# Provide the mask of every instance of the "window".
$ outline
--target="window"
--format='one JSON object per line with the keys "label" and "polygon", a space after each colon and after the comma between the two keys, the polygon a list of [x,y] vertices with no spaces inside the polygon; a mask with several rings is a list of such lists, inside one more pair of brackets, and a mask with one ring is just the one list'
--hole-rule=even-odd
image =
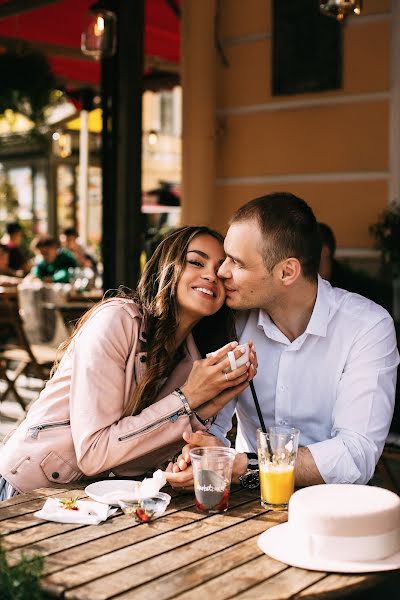
{"label": "window", "polygon": [[273,59],[272,90],[274,95],[294,94],[320,91],[340,88],[342,84],[342,25],[335,20],[319,13],[319,0],[273,0]]}

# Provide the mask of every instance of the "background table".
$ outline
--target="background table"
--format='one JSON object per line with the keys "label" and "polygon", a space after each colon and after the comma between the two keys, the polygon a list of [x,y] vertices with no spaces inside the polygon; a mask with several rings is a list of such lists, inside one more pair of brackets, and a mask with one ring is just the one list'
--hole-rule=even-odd
{"label": "background table", "polygon": [[[17,561],[23,551],[27,556],[39,551],[46,556],[43,585],[50,597],[86,600],[117,598],[121,600],[165,600],[172,598],[183,600],[222,600],[228,598],[251,600],[295,598],[301,599],[351,596],[365,599],[373,588],[371,598],[399,598],[399,572],[373,574],[351,575],[329,574],[289,567],[264,555],[257,545],[257,536],[268,528],[286,520],[288,514],[267,512],[261,507],[256,491],[235,490],[231,497],[231,507],[226,514],[209,516],[198,513],[195,508],[193,495],[174,495],[168,511],[159,519],[149,524],[138,524],[130,517],[120,514],[97,526],[68,525],[41,521],[33,517],[33,512],[41,508],[46,497],[53,495],[65,497],[76,493],[66,486],[62,490],[48,489],[36,490],[0,504],[0,532],[9,561]],[[80,498],[86,497],[81,483],[75,489]]]}

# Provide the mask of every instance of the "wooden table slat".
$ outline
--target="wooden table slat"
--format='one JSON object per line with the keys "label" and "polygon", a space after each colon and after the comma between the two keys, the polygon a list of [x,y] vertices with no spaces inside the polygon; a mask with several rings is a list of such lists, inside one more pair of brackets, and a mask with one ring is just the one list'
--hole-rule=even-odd
{"label": "wooden table slat", "polygon": [[2,501],[0,506],[2,510],[10,506],[21,504],[40,498],[46,498],[67,491],[66,489],[57,490],[53,488],[41,488],[28,493],[23,494],[19,494],[7,500]]}
{"label": "wooden table slat", "polygon": [[261,552],[257,544],[258,535],[266,529],[287,520],[287,513],[269,512],[262,509],[257,491],[234,489],[231,498],[231,507],[227,513],[219,515],[207,515],[198,513],[195,508],[193,495],[185,496],[173,490],[171,505],[165,515],[150,524],[138,524],[130,517],[119,513],[98,526],[88,526],[42,522],[31,514],[42,507],[46,497],[54,495],[69,496],[75,493],[81,497],[85,497],[84,488],[88,482],[80,481],[58,488],[47,488],[20,495],[0,504],[0,534],[7,553],[7,560],[12,564],[20,558],[22,553],[28,556],[39,552],[46,556],[42,586],[53,597],[68,600],[143,600],[149,598],[153,600],[226,600],[231,597],[240,600],[272,600],[334,598],[369,592],[367,588],[379,584],[385,600],[397,599],[400,586],[400,572],[358,575],[328,574],[294,568],[274,560]]}
{"label": "wooden table slat", "polygon": [[[165,549],[169,550],[185,542],[185,536],[193,538],[206,534],[206,530],[203,526],[199,526],[198,522],[203,521],[206,517],[196,512],[181,511],[176,515],[172,515],[161,518],[149,526],[141,526],[136,535],[134,548],[130,543],[131,539],[122,539],[120,535],[108,539],[108,548],[104,546],[105,539],[101,544],[85,544],[82,549],[86,557],[91,554],[93,558],[83,564],[75,559],[73,567],[69,568],[64,567],[60,573],[46,579],[46,583],[61,585],[71,587],[90,580],[89,570],[91,565],[95,565],[98,576],[110,573],[162,553]],[[53,557],[60,571],[60,562],[65,561],[66,556],[60,554]],[[222,525],[229,526],[228,522],[224,521]],[[156,534],[158,539],[153,539]]]}
{"label": "wooden table slat", "polygon": [[382,578],[386,578],[387,574],[384,575],[376,573],[377,574],[353,574],[349,575],[343,574],[329,574],[316,583],[296,594],[294,598],[304,600],[311,598],[324,598],[328,596],[332,599],[343,595],[343,588],[346,587],[346,595],[350,595],[355,589],[359,594],[361,590],[365,590],[376,585]]}
{"label": "wooden table slat", "polygon": [[[0,526],[3,521],[27,514],[40,510],[44,504],[44,496],[27,502],[15,504],[7,507],[1,507],[0,514]],[[65,490],[61,493],[60,489],[56,494],[49,494],[49,496],[54,496],[52,495],[63,497],[76,496],[81,499],[87,495],[80,489],[74,489],[72,490]]]}
{"label": "wooden table slat", "polygon": [[[87,584],[73,589],[65,593],[65,598],[72,600],[104,600],[126,591],[135,586],[142,585],[165,573],[166,565],[168,569],[178,569],[215,552],[231,546],[241,539],[261,533],[265,528],[264,522],[255,520],[246,520],[239,524],[235,521],[230,527],[228,522],[225,528],[221,522],[219,531],[209,527],[208,522],[211,518],[196,525],[201,525],[195,533],[187,529],[188,537],[182,539],[182,530],[172,532],[163,536],[165,540],[157,539],[157,550],[154,542],[139,544],[123,550],[125,562],[129,561],[133,565],[117,571],[119,562],[122,556],[109,555],[104,557],[109,575],[95,579]],[[188,538],[193,539],[193,535],[197,535],[200,539],[188,542]],[[151,557],[144,562],[145,557]],[[226,515],[225,520],[230,520]]]}
{"label": "wooden table slat", "polygon": [[[261,582],[246,591],[236,596],[237,600],[254,600],[255,597],[258,600],[278,600],[290,598],[297,592],[324,578],[326,574],[322,572],[312,571],[300,569],[293,567],[289,567],[272,577],[267,578],[260,573],[262,579]],[[279,564],[286,566],[282,563]]]}
{"label": "wooden table slat", "polygon": [[[287,566],[265,555],[259,557],[243,565],[237,566],[227,573],[213,579],[203,585],[197,587],[177,596],[174,600],[204,600],[204,598],[211,598],[214,600],[225,600],[229,598],[236,598],[241,593],[253,588],[254,585],[287,569]],[[253,600],[258,599],[258,595],[249,595]]]}
{"label": "wooden table slat", "polygon": [[[57,535],[63,535],[67,532],[73,529],[77,529],[88,526],[76,524],[65,524],[42,521],[32,515],[25,515],[23,519],[13,519],[7,520],[0,524],[0,532],[2,532],[2,525],[6,523],[10,531],[8,535],[2,539],[5,547],[10,550],[25,546],[29,546],[43,540],[48,539]],[[188,506],[193,506],[193,500],[186,496],[180,498],[170,510],[166,514],[174,512]],[[131,519],[125,525],[126,528],[134,524]],[[109,518],[108,524],[113,521],[118,517],[117,516]],[[24,524],[29,528],[22,531],[18,531],[23,528]],[[100,536],[104,536],[103,531]],[[25,550],[29,552],[29,547]],[[14,555],[10,553],[10,558]]]}
{"label": "wooden table slat", "polygon": [[[202,586],[201,594],[203,599],[209,596],[216,600],[220,599],[223,587],[210,582],[226,573],[230,576],[231,570],[245,564],[251,569],[249,562],[263,554],[257,545],[257,535],[218,552],[173,571],[167,574],[139,587],[117,596],[118,600],[128,600],[134,596],[136,600],[147,600],[155,597],[159,600],[168,600],[191,589],[197,596],[196,588]],[[210,584],[208,589],[204,590],[203,584]]]}

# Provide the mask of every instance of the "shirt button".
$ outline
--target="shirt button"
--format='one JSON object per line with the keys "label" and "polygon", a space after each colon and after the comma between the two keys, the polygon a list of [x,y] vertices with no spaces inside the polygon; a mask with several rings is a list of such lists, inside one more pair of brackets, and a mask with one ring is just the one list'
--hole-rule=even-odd
{"label": "shirt button", "polygon": [[52,474],[52,478],[54,479],[58,479],[59,477],[59,473],[57,472],[53,472]]}
{"label": "shirt button", "polygon": [[284,391],[285,390],[285,386],[284,385],[280,385],[279,388],[280,391]]}

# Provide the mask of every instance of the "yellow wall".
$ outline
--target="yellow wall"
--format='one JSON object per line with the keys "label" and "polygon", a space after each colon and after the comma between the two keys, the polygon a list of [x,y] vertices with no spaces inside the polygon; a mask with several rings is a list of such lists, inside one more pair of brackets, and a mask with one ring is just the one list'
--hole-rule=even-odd
{"label": "yellow wall", "polygon": [[246,201],[258,195],[279,190],[287,190],[301,196],[311,204],[318,218],[330,224],[336,233],[339,246],[355,248],[371,247],[372,241],[368,234],[368,226],[388,204],[389,153],[389,94],[390,0],[365,0],[363,16],[350,18],[344,28],[343,89],[316,94],[271,96],[271,38],[272,20],[271,1],[264,0],[220,0],[219,34],[229,65],[227,69],[217,57],[217,174],[214,224],[223,231],[232,211]]}

